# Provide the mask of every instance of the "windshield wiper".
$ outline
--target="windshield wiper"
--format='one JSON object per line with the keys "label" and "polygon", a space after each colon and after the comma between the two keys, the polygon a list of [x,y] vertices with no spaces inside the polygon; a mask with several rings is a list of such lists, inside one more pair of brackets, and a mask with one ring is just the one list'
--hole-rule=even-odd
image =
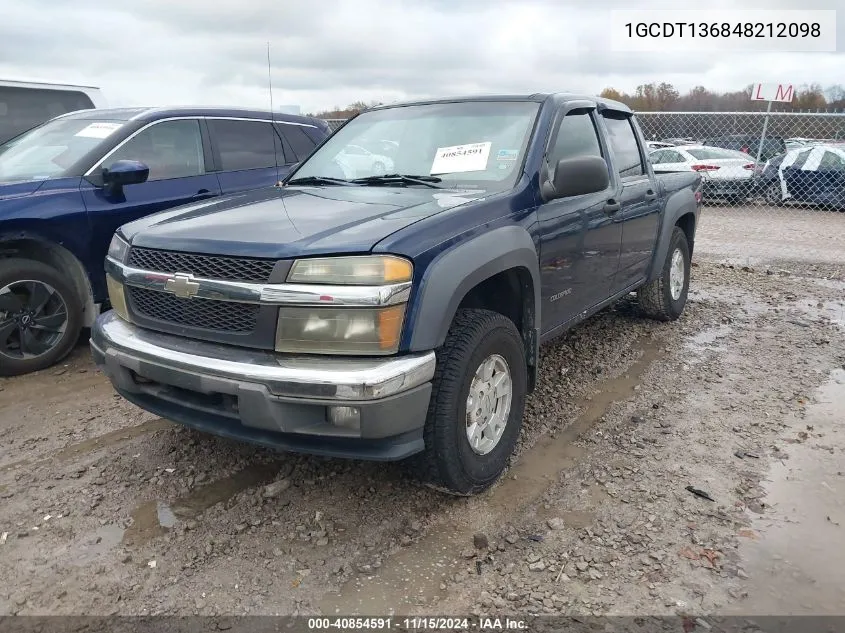
{"label": "windshield wiper", "polygon": [[345,185],[350,184],[350,181],[343,179],[319,176],[308,176],[306,177],[295,178],[286,182],[287,185],[323,184],[333,185]]}
{"label": "windshield wiper", "polygon": [[384,184],[387,185],[400,183],[409,184],[416,184],[434,188],[441,188],[434,184],[442,181],[442,179],[436,176],[416,175],[400,174],[386,174],[354,179],[350,182],[376,186]]}

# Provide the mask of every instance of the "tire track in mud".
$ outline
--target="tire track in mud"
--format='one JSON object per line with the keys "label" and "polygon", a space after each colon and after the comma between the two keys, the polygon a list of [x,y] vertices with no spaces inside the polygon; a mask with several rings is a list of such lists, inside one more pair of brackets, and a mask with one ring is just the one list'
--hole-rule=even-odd
{"label": "tire track in mud", "polygon": [[57,462],[65,462],[96,451],[102,449],[115,446],[147,434],[173,427],[173,423],[162,418],[156,418],[135,426],[127,427],[69,445],[55,451],[44,457],[23,459],[0,466],[0,475],[21,468],[35,468]]}

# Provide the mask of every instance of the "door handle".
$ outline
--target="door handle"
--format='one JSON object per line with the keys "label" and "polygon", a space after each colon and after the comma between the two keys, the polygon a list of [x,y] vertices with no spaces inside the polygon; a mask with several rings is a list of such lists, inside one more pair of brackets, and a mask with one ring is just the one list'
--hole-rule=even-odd
{"label": "door handle", "polygon": [[207,189],[201,189],[192,197],[195,198],[202,198],[207,196],[212,193]]}
{"label": "door handle", "polygon": [[650,189],[646,191],[644,198],[649,201],[653,200],[657,198],[657,194],[651,189]]}
{"label": "door handle", "polygon": [[621,204],[617,201],[613,199],[609,199],[604,205],[603,209],[606,213],[610,215],[614,214],[620,210]]}

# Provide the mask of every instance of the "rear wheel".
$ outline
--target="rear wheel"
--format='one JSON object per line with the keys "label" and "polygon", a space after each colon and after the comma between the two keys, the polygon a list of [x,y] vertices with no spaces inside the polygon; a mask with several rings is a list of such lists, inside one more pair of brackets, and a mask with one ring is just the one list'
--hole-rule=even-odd
{"label": "rear wheel", "polygon": [[466,495],[478,493],[493,484],[505,469],[516,444],[521,427],[527,388],[527,371],[523,342],[513,322],[499,313],[485,310],[460,310],[454,320],[444,345],[437,352],[437,365],[430,404],[424,432],[425,449],[414,464],[423,480],[430,485],[453,494]]}
{"label": "rear wheel", "polygon": [[682,229],[676,226],[673,230],[667,255],[659,276],[655,279],[639,289],[637,293],[640,307],[645,314],[651,318],[666,321],[677,319],[682,313],[686,303],[688,293],[690,273],[690,252],[686,236]]}
{"label": "rear wheel", "polygon": [[5,376],[21,375],[49,367],[63,358],[71,351],[80,334],[82,319],[82,306],[76,292],[58,271],[43,263],[27,259],[12,258],[0,260],[0,375]]}
{"label": "rear wheel", "polygon": [[776,181],[767,185],[765,192],[765,199],[767,203],[774,206],[778,206],[782,204],[783,198],[780,183]]}

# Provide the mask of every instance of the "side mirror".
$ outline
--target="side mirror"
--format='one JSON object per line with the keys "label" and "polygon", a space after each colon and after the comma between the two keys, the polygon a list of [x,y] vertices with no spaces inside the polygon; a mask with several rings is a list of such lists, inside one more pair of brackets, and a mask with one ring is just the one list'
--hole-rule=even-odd
{"label": "side mirror", "polygon": [[149,174],[149,168],[144,162],[129,160],[119,160],[114,163],[108,168],[103,168],[102,173],[104,187],[119,188],[126,185],[139,184],[147,181]]}
{"label": "side mirror", "polygon": [[583,156],[581,157],[559,160],[555,168],[551,184],[554,190],[546,198],[551,199],[578,196],[603,191],[610,185],[607,162],[603,158],[596,156]]}

